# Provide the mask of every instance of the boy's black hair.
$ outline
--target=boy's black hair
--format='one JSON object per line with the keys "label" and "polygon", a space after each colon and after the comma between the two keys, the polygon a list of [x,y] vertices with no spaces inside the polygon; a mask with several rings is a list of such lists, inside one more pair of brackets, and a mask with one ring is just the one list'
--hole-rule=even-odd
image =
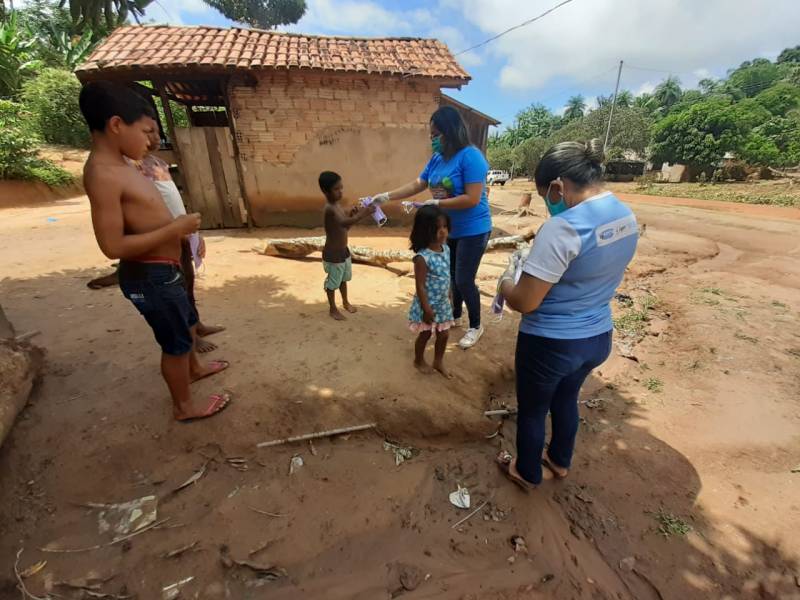
{"label": "boy's black hair", "polygon": [[429,247],[436,238],[437,234],[439,217],[445,217],[448,231],[451,229],[451,223],[449,215],[442,210],[437,206],[432,205],[424,206],[417,210],[410,236],[411,248],[414,252],[418,252],[423,249]]}
{"label": "boy's black hair", "polygon": [[330,193],[334,186],[342,179],[340,175],[334,172],[330,171],[323,171],[319,176],[318,184],[321,190],[326,196]]}
{"label": "boy's black hair", "polygon": [[104,131],[107,123],[113,116],[119,116],[126,124],[130,125],[146,116],[157,120],[155,110],[143,97],[127,87],[104,81],[87,83],[81,90],[79,97],[79,106],[90,131]]}

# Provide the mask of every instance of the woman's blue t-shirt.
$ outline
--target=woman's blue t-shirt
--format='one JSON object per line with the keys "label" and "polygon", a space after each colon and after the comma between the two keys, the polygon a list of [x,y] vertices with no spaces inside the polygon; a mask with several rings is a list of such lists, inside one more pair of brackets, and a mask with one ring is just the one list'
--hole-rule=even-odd
{"label": "woman's blue t-shirt", "polygon": [[446,161],[440,153],[435,152],[420,175],[420,179],[427,183],[434,198],[442,200],[465,194],[465,184],[483,183],[480,201],[476,206],[465,209],[445,209],[451,219],[452,225],[450,237],[454,239],[488,233],[492,228],[491,215],[485,185],[488,168],[488,164],[482,153],[475,146],[467,146]]}

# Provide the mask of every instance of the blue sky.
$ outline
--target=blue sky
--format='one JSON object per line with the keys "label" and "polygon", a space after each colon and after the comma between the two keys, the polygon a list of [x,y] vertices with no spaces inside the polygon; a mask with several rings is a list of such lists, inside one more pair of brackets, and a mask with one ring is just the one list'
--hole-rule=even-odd
{"label": "blue sky", "polygon": [[[534,23],[458,58],[474,79],[460,91],[447,91],[460,100],[509,124],[520,109],[539,101],[555,112],[561,111],[568,97],[580,93],[591,103],[594,96],[612,93],[620,58],[630,65],[623,70],[622,87],[637,93],[648,91],[669,74],[677,75],[685,86],[695,86],[699,78],[724,76],[727,69],[755,56],[775,57],[784,47],[800,44],[800,0],[770,0],[768,9],[763,3],[746,0],[662,0],[653,3],[640,0],[576,0]],[[285,30],[314,34],[366,36],[411,36],[440,38],[456,53],[554,6],[557,0],[308,0],[308,12],[299,23]],[[199,0],[160,1],[148,10],[148,18],[158,22],[228,26],[232,24]]]}

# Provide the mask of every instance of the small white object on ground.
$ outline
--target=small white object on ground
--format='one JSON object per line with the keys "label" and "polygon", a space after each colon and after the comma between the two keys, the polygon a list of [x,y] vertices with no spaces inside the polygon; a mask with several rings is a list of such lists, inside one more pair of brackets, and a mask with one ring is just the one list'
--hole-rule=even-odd
{"label": "small white object on ground", "polygon": [[468,489],[459,485],[457,490],[449,494],[449,498],[450,502],[455,506],[462,509],[470,509],[470,495]]}
{"label": "small white object on ground", "polygon": [[295,455],[291,458],[289,470],[289,475],[291,475],[297,470],[304,465],[304,461],[300,455]]}
{"label": "small white object on ground", "polygon": [[163,600],[174,600],[180,596],[181,588],[185,585],[193,580],[195,576],[190,576],[173,584],[166,586],[162,588],[162,594]]}

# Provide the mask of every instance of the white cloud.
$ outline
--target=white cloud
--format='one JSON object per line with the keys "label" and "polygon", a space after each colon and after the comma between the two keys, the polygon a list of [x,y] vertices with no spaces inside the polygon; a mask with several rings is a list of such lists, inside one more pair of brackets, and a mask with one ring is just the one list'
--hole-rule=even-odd
{"label": "white cloud", "polygon": [[639,96],[643,94],[652,94],[654,91],[657,84],[650,81],[645,81],[640,85],[634,93],[635,96]]}
{"label": "white cloud", "polygon": [[308,0],[306,15],[297,23],[286,30],[309,33],[331,33],[361,36],[412,35],[422,27],[429,26],[434,19],[429,11],[422,9],[407,11],[391,11],[370,0]]}
{"label": "white cloud", "polygon": [[[450,50],[454,53],[459,52],[470,45],[460,29],[452,26],[445,25],[443,26],[437,26],[426,33],[427,37],[435,38],[440,40],[447,44]],[[458,55],[457,59],[462,65],[467,67],[474,66],[479,66],[484,63],[483,57],[474,51]]]}
{"label": "white cloud", "polygon": [[[773,0],[768,10],[760,3],[749,0],[672,0],[655,4],[632,0],[593,0],[568,4],[533,24],[510,33],[489,44],[486,51],[501,60],[503,64],[499,71],[499,84],[507,90],[531,90],[546,87],[555,80],[585,81],[610,68],[621,59],[631,66],[652,69],[657,73],[630,68],[623,71],[622,87],[633,89],[655,78],[665,77],[670,73],[678,75],[685,84],[695,84],[698,78],[692,71],[712,68],[719,73],[747,59],[767,53],[773,56],[783,48],[797,44],[797,24],[800,20],[800,2],[796,0]],[[448,8],[461,11],[464,18],[479,28],[489,37],[540,13],[545,6],[540,3],[521,3],[517,0],[440,0]]]}

